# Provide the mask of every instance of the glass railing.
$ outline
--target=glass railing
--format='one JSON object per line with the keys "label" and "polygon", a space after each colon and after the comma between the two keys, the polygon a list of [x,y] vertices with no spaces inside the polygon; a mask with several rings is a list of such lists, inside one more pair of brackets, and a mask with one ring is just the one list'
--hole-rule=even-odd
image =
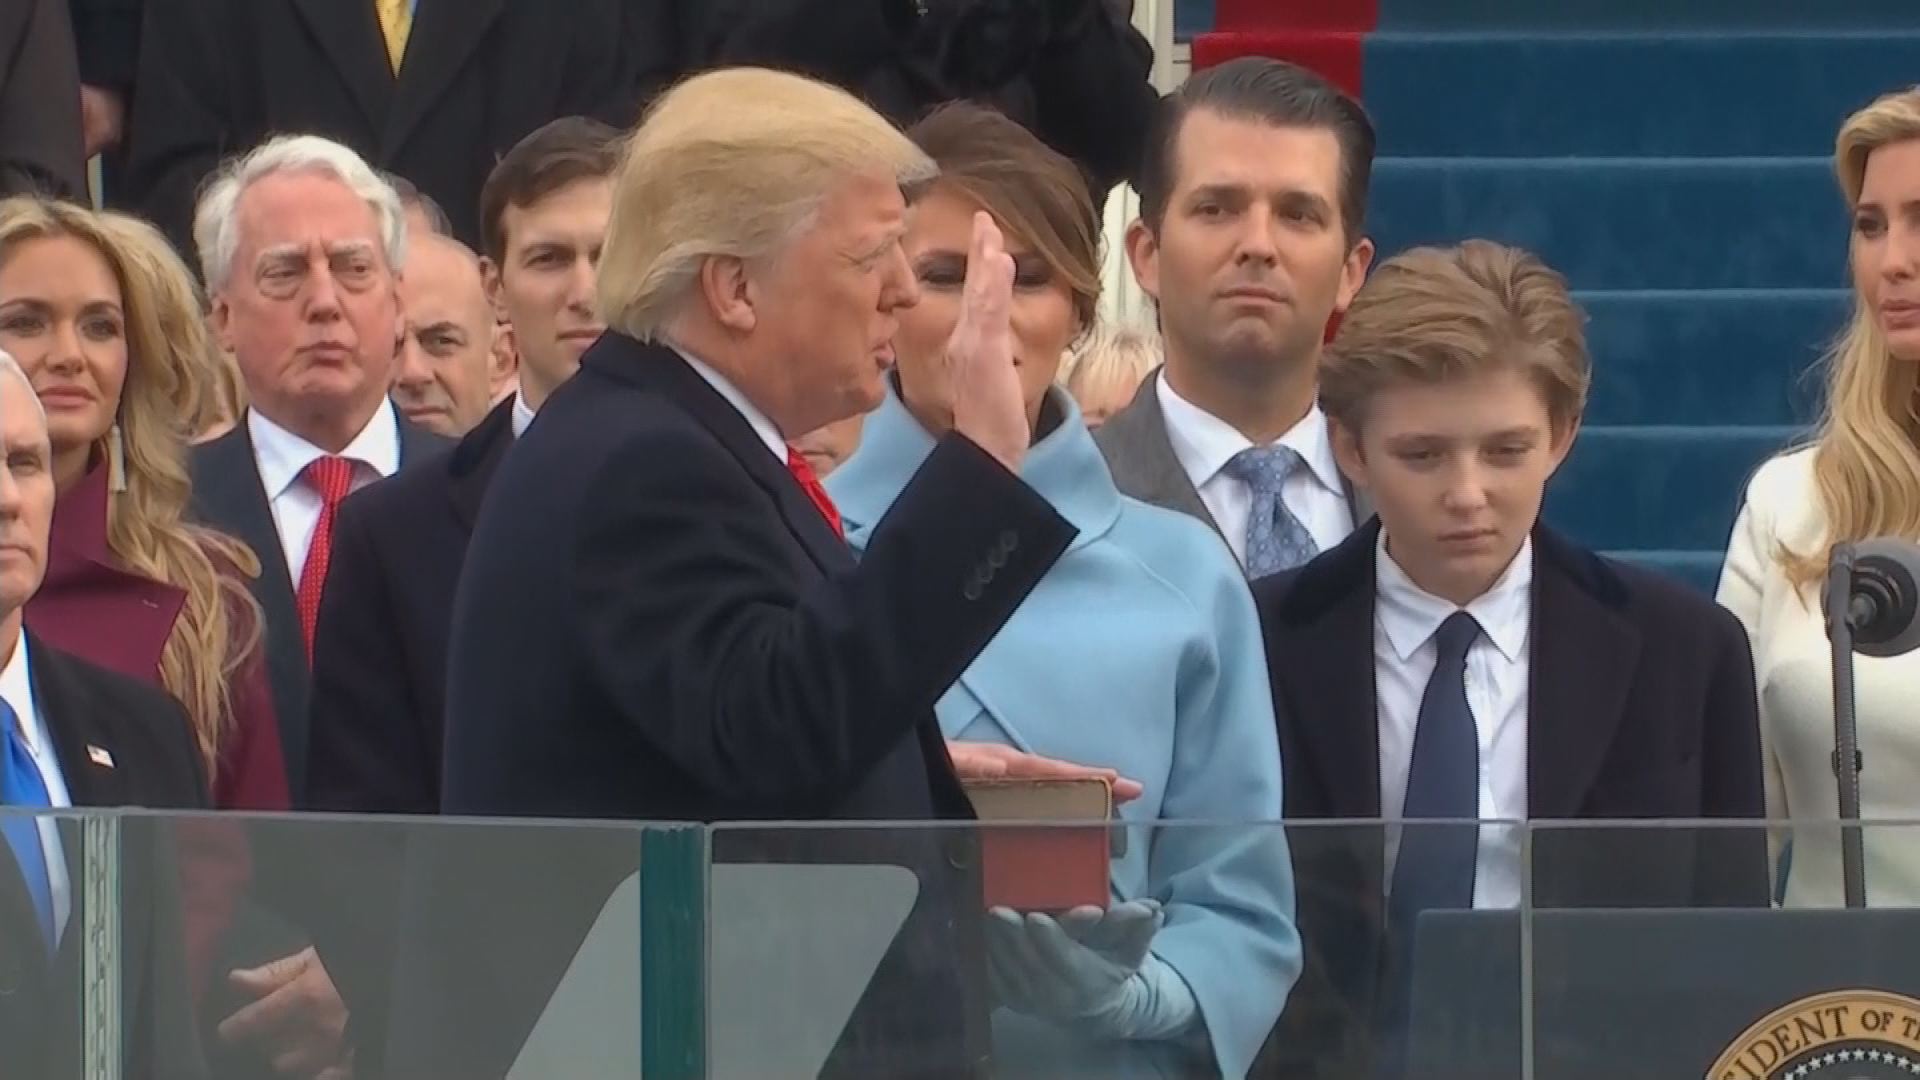
{"label": "glass railing", "polygon": [[[0,1074],[8,1077],[473,1078],[1075,1077],[1405,1077],[1411,1080],[1861,1080],[1920,1075],[1920,897],[1899,874],[1902,853],[1920,855],[1911,823],[1865,826],[1870,911],[1840,911],[1824,845],[1836,828],[1645,822],[1600,825],[1352,822],[1117,825],[794,824],[710,827],[616,823],[62,812],[38,830],[52,911],[43,918],[17,849],[0,867]],[[1789,836],[1797,850],[1785,893],[1811,902],[1780,910],[1769,866]]]}

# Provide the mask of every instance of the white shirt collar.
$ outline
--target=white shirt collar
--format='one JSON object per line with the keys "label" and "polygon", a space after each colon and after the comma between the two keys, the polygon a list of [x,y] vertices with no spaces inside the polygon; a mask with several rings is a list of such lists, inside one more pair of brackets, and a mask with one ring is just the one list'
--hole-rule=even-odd
{"label": "white shirt collar", "polygon": [[[257,409],[248,409],[247,422],[264,488],[270,502],[278,498],[314,460],[329,455],[326,451],[272,421]],[[383,477],[393,475],[399,467],[398,419],[390,400],[383,394],[377,409],[364,427],[339,455],[370,467]]]}
{"label": "white shirt collar", "polygon": [[1508,567],[1490,588],[1463,608],[1421,589],[1388,554],[1384,529],[1376,544],[1376,568],[1378,620],[1397,656],[1404,662],[1436,633],[1444,619],[1463,609],[1475,618],[1488,640],[1510,662],[1520,658],[1525,647],[1529,622],[1533,552],[1529,537]]}
{"label": "white shirt collar", "polygon": [[516,439],[523,436],[535,418],[535,411],[526,401],[523,391],[516,389],[514,393],[511,416],[511,430]]}
{"label": "white shirt collar", "polygon": [[17,633],[11,658],[0,672],[0,696],[15,712],[27,741],[39,757],[50,757],[49,733],[39,719],[31,684],[27,638],[23,626]]}
{"label": "white shirt collar", "polygon": [[[1235,455],[1256,445],[1231,425],[1178,395],[1163,372],[1156,376],[1156,390],[1174,453],[1197,491],[1209,483]],[[1310,407],[1301,420],[1274,442],[1299,452],[1313,478],[1329,492],[1344,495],[1345,486],[1332,450],[1325,416],[1316,403]]]}
{"label": "white shirt collar", "polygon": [[710,385],[740,413],[772,453],[784,466],[790,456],[786,440],[770,419],[747,399],[743,393],[721,374],[676,346],[676,351],[700,377]]}

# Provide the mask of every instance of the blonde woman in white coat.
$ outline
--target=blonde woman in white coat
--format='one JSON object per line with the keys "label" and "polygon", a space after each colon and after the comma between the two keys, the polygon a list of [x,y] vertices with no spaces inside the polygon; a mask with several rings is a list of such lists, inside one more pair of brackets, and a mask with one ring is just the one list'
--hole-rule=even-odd
{"label": "blonde woman in white coat", "polygon": [[[1718,599],[1743,621],[1751,638],[1758,682],[1768,817],[1804,823],[1837,820],[1830,664],[1818,594],[1832,544],[1888,534],[1920,541],[1920,87],[1884,96],[1848,119],[1837,138],[1836,171],[1851,210],[1850,260],[1856,303],[1852,322],[1830,354],[1826,412],[1814,443],[1768,461],[1752,479],[1732,535]],[[1920,653],[1889,659],[1856,658],[1856,698],[1865,769],[1861,775],[1863,819],[1920,820]],[[1865,831],[1867,901],[1874,906],[1920,906],[1920,827],[1868,827]],[[1842,899],[1839,829],[1814,825],[1795,828],[1784,899],[1787,906],[1838,906]]]}

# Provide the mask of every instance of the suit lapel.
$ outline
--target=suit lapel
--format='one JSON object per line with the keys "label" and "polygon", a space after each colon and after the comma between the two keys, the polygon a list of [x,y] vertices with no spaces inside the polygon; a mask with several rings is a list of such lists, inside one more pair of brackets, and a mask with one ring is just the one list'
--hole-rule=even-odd
{"label": "suit lapel", "polygon": [[127,802],[121,772],[122,758],[114,744],[113,718],[105,715],[66,659],[39,638],[28,635],[29,670],[36,708],[58,756],[61,772],[75,807],[117,806]]}
{"label": "suit lapel", "polygon": [[1188,514],[1204,522],[1217,533],[1221,531],[1173,450],[1158,397],[1158,384],[1163,372],[1155,371],[1142,385],[1129,405],[1105,424],[1098,440],[1107,456],[1117,484],[1128,496]]}
{"label": "suit lapel", "polygon": [[310,29],[363,114],[369,130],[377,134],[386,127],[394,88],[394,77],[386,59],[384,41],[373,4],[367,0],[292,0],[293,6]]}
{"label": "suit lapel", "polygon": [[[380,142],[384,158],[392,159],[451,86],[504,7],[505,0],[419,0],[396,86],[392,110]],[[371,5],[359,0],[360,6],[371,11]],[[343,0],[323,0],[337,5]]]}
{"label": "suit lapel", "polygon": [[642,343],[611,331],[590,349],[582,363],[616,380],[657,392],[686,410],[723,444],[755,481],[773,498],[786,525],[824,574],[852,568],[855,559],[843,538],[836,534],[781,461],[777,460],[744,416],[669,347]]}
{"label": "suit lapel", "polygon": [[1281,722],[1291,728],[1298,747],[1306,751],[1328,800],[1323,817],[1350,819],[1378,818],[1380,812],[1377,695],[1374,670],[1374,550],[1378,527],[1363,527],[1336,549],[1302,569],[1283,599],[1277,620],[1284,631],[1268,664],[1282,685],[1287,713]]}
{"label": "suit lapel", "polygon": [[480,424],[462,440],[447,461],[451,509],[465,533],[471,534],[483,497],[500,462],[514,441],[511,421],[514,401],[511,397],[495,408]]}
{"label": "suit lapel", "polygon": [[1626,587],[1595,555],[1575,548],[1543,528],[1536,530],[1528,716],[1528,817],[1538,819],[1577,819],[1621,721],[1640,647],[1639,634],[1622,612]]}
{"label": "suit lapel", "polygon": [[294,588],[286,565],[284,550],[260,476],[244,415],[231,432],[199,448],[201,464],[194,474],[195,497],[202,519],[216,524],[253,548],[262,568],[254,591],[264,599],[268,592],[280,591],[291,600]]}

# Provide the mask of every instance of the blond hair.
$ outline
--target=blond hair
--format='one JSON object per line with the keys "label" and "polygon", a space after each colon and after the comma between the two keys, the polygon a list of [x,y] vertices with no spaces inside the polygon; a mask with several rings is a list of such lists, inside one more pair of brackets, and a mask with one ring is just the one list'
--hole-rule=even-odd
{"label": "blond hair", "polygon": [[1157,333],[1150,328],[1134,325],[1097,322],[1092,331],[1070,352],[1055,381],[1076,397],[1088,386],[1108,381],[1123,382],[1135,388],[1162,362],[1163,346]]}
{"label": "blond hair", "polygon": [[837,185],[859,173],[881,170],[912,187],[932,178],[935,169],[925,154],[888,122],[847,92],[795,75],[754,68],[728,68],[689,78],[661,96],[625,147],[614,180],[615,194],[597,281],[598,308],[608,325],[640,340],[656,340],[687,303],[704,260],[718,255],[753,260],[768,258],[808,227],[822,202]]}
{"label": "blond hair", "polygon": [[1320,373],[1320,403],[1327,416],[1357,432],[1373,396],[1386,386],[1407,383],[1436,384],[1493,371],[1518,370],[1527,376],[1542,394],[1555,430],[1564,430],[1582,414],[1590,382],[1590,361],[1584,337],[1584,314],[1571,298],[1565,278],[1526,251],[1482,240],[1468,240],[1454,247],[1415,247],[1381,264],[1358,293],[1323,358]]}
{"label": "blond hair", "polygon": [[17,244],[41,238],[70,237],[94,249],[111,267],[121,292],[129,361],[114,428],[94,451],[104,457],[117,436],[124,464],[124,489],[111,492],[107,516],[107,543],[116,558],[130,571],[184,590],[187,600],[162,651],[159,674],[162,685],[183,704],[193,723],[197,745],[211,777],[233,716],[230,686],[257,646],[262,618],[244,580],[260,573],[256,555],[239,540],[185,521],[190,492],[185,423],[201,413],[206,387],[201,374],[209,343],[191,273],[158,231],[135,218],[27,196],[0,200],[0,260]]}
{"label": "blond hair", "polygon": [[202,369],[195,379],[204,389],[198,411],[186,415],[184,427],[191,442],[204,442],[231,428],[245,414],[247,399],[243,377],[235,357],[217,344],[209,335],[208,348],[202,359]]}
{"label": "blond hair", "polygon": [[[1822,416],[1814,437],[1813,474],[1826,525],[1825,540],[1813,551],[1798,552],[1782,547],[1775,555],[1791,583],[1802,589],[1822,577],[1832,545],[1885,534],[1920,539],[1920,416],[1916,416],[1916,393],[1920,391],[1914,363],[1898,361],[1856,286],[1853,318],[1825,355],[1826,385]],[[1858,205],[1869,156],[1883,146],[1920,138],[1920,86],[1885,95],[1847,119],[1836,138],[1835,171],[1849,208]]]}

